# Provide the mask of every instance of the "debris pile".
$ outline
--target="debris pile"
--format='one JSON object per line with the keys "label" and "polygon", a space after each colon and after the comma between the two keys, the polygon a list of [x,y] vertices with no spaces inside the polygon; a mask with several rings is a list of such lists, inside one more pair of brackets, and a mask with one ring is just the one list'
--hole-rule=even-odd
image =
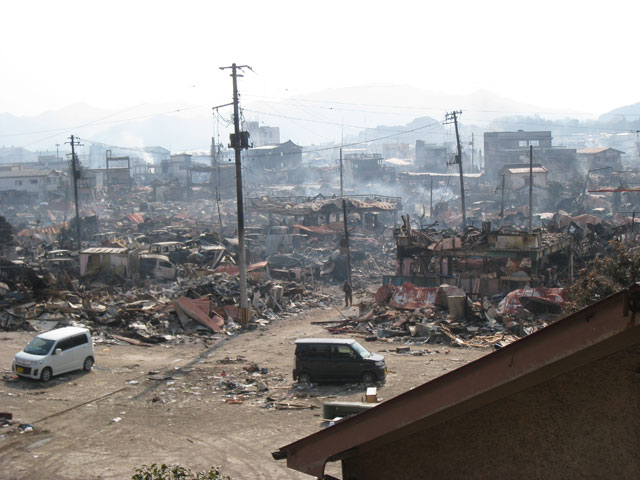
{"label": "debris pile", "polygon": [[434,287],[418,287],[406,281],[400,288],[390,284],[380,287],[376,292],[374,301],[361,303],[358,316],[326,325],[328,331],[335,334],[347,334],[364,337],[368,341],[383,339],[390,341],[406,341],[424,343],[435,343],[471,347],[500,347],[542,328],[556,318],[564,301],[564,290],[560,288],[539,288],[513,291],[496,303],[485,298],[480,301],[471,301],[461,288],[445,285]]}
{"label": "debris pile", "polygon": [[[208,334],[221,332],[229,334],[239,330],[239,316],[237,306],[240,291],[238,277],[224,273],[183,278],[174,283],[136,286],[96,284],[87,287],[80,285],[76,291],[43,289],[36,292],[27,290],[23,296],[10,295],[11,289],[2,289],[3,295],[0,310],[0,328],[4,330],[28,329],[47,330],[63,325],[89,326],[94,331],[149,344],[173,340],[175,335],[190,333]],[[282,316],[290,315],[312,306],[328,306],[329,297],[307,289],[296,281],[249,280],[249,296],[251,300],[252,320],[248,328],[265,326]]]}

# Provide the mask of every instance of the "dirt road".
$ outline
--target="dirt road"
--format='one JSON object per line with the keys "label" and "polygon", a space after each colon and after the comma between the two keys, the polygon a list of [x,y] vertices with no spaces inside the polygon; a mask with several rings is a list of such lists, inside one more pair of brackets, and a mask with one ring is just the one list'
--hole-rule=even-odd
{"label": "dirt road", "polygon": [[[5,374],[0,389],[0,411],[12,412],[16,421],[34,424],[33,432],[18,433],[14,427],[0,429],[0,470],[4,479],[130,479],[136,466],[153,463],[176,463],[197,470],[220,464],[224,473],[238,479],[301,479],[309,477],[287,469],[285,461],[275,462],[270,453],[283,445],[321,429],[320,409],[276,409],[287,404],[322,407],[322,402],[337,398],[347,401],[360,400],[366,388],[360,384],[313,386],[307,389],[297,387],[292,380],[294,339],[305,336],[329,336],[325,329],[312,322],[340,319],[340,313],[333,307],[315,309],[233,337],[186,338],[183,344],[147,346],[96,344],[96,366],[91,373],[78,372],[56,377],[47,384],[12,377],[9,370],[13,357],[34,335],[22,332],[0,333],[0,362]],[[412,346],[411,351],[422,355],[395,354],[395,348],[403,343],[361,342],[370,350],[385,355],[390,372],[386,384],[378,388],[378,397],[385,400],[482,356],[487,350],[457,349],[434,345]],[[356,313],[355,307],[344,314]]]}

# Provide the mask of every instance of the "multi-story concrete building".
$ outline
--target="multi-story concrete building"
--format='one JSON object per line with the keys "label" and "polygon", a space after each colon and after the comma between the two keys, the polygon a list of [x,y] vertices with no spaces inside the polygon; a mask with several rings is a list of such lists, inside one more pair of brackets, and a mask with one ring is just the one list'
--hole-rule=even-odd
{"label": "multi-story concrete building", "polygon": [[529,160],[529,149],[531,145],[536,150],[552,148],[552,140],[551,131],[526,131],[520,130],[516,132],[485,132],[484,137],[485,171],[488,180],[496,180],[502,167],[507,164],[516,164],[527,163]]}
{"label": "multi-story concrete building", "polygon": [[254,147],[258,147],[268,145],[276,145],[280,143],[280,134],[279,127],[262,126],[261,127],[257,121],[247,121],[243,123],[243,130],[248,131],[250,135],[250,141]]}

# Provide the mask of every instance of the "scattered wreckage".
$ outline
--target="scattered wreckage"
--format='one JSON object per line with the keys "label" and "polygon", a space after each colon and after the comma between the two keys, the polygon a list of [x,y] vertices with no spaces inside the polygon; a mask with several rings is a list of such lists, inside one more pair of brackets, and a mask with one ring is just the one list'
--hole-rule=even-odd
{"label": "scattered wreckage", "polygon": [[390,283],[379,288],[371,301],[360,303],[359,315],[329,324],[325,327],[331,333],[361,336],[367,341],[398,341],[410,344],[434,343],[467,347],[491,347],[498,348],[540,329],[557,319],[565,299],[563,288],[531,288],[512,291],[497,303],[485,297],[473,302],[461,288],[444,284],[437,287],[421,287],[405,281],[399,288]]}

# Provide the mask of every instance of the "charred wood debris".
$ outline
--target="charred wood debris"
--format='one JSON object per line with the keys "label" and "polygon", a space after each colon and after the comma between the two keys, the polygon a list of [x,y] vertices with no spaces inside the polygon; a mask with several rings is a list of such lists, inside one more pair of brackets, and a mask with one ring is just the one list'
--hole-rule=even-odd
{"label": "charred wood debris", "polygon": [[[98,261],[73,250],[75,226],[62,218],[63,207],[12,204],[0,219],[0,330],[46,330],[64,325],[89,326],[97,342],[125,342],[141,346],[167,342],[189,342],[191,338],[238,334],[242,331],[237,310],[239,291],[234,201],[224,200],[218,205],[209,199],[187,202],[178,201],[152,202],[148,190],[140,189],[117,199],[105,198],[82,212],[83,251],[102,249],[106,252]],[[373,197],[352,199],[348,221],[353,290],[359,302],[357,315],[346,309],[336,321],[322,322],[330,334],[349,334],[370,341],[399,342],[405,346],[435,343],[463,347],[500,347],[529,334],[558,319],[573,272],[588,265],[612,239],[628,240],[635,231],[627,218],[620,215],[608,218],[585,214],[572,216],[561,210],[545,219],[542,226],[531,232],[515,227],[493,228],[489,222],[460,231],[436,223],[422,227],[406,216],[395,218],[399,205]],[[249,297],[253,316],[248,329],[265,328],[273,321],[317,307],[333,308],[343,304],[339,288],[349,275],[339,199],[319,197],[294,200],[292,204],[264,197],[250,204],[246,230]],[[157,252],[175,267],[175,278],[162,278],[152,271],[143,271],[141,258]],[[113,249],[138,257],[137,267],[115,265],[105,259]],[[153,244],[172,242],[172,252],[153,251]]]}

